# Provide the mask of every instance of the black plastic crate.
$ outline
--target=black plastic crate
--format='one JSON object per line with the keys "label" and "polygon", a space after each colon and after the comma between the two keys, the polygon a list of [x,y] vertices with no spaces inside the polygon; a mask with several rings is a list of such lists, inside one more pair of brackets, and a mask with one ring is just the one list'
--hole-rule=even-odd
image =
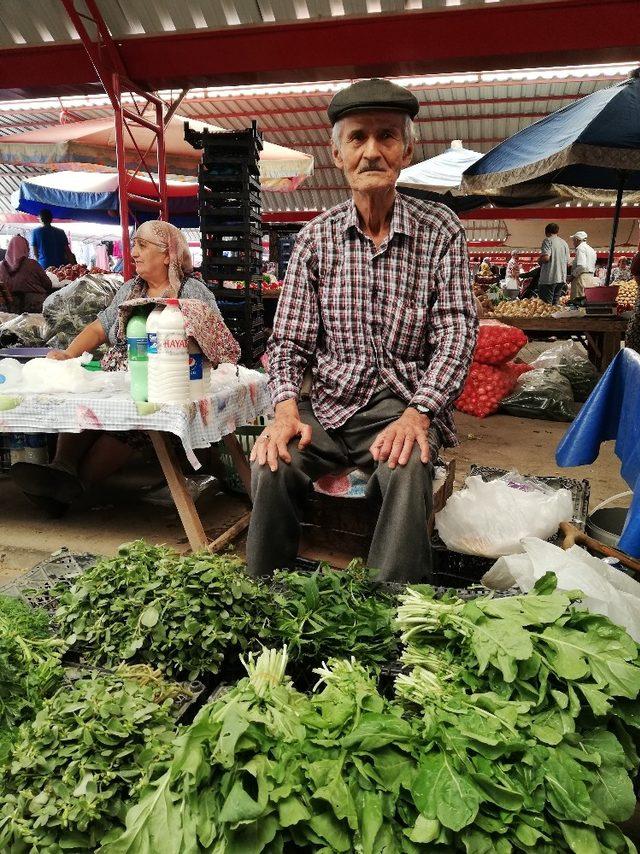
{"label": "black plastic crate", "polygon": [[50,558],[38,564],[30,570],[13,579],[8,583],[0,587],[0,594],[20,599],[35,608],[41,608],[51,615],[57,610],[58,602],[52,591],[54,587],[60,584],[72,585],[76,579],[80,575],[97,561],[97,556],[87,553],[75,554],[64,548],[52,554]]}
{"label": "black plastic crate", "polygon": [[[176,682],[183,690],[174,698],[173,705],[175,711],[174,718],[184,724],[190,724],[201,705],[205,689],[204,684],[198,680],[189,682]],[[83,664],[71,664],[64,667],[64,681],[71,686],[76,682],[82,679],[91,679],[113,675],[117,675],[115,669],[111,669],[102,667]],[[167,682],[175,681],[167,678]],[[134,676],[130,677],[135,680]]]}

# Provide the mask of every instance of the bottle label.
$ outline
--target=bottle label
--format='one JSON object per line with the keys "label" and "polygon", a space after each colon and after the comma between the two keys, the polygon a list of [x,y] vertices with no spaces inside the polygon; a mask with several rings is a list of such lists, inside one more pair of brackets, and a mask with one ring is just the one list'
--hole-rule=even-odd
{"label": "bottle label", "polygon": [[188,353],[188,342],[186,336],[173,333],[158,333],[157,348],[158,355],[175,357],[182,360]]}
{"label": "bottle label", "polygon": [[158,337],[157,332],[149,332],[147,335],[147,350],[148,354],[158,354]]}
{"label": "bottle label", "polygon": [[203,353],[194,353],[189,355],[189,372],[190,380],[193,381],[201,380],[203,377]]}
{"label": "bottle label", "polygon": [[138,337],[127,337],[128,351],[128,357],[129,361],[147,361],[147,339],[146,336],[144,338]]}

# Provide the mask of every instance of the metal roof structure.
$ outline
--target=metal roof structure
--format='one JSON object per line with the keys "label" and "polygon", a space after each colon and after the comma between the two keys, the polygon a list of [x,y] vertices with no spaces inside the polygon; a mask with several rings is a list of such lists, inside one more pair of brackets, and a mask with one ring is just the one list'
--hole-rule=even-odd
{"label": "metal roof structure", "polygon": [[[443,152],[453,139],[461,139],[467,147],[484,153],[504,139],[552,111],[598,89],[626,78],[636,64],[609,65],[425,76],[417,79],[399,79],[413,90],[421,104],[415,125],[416,143],[414,160],[422,160]],[[247,128],[254,117],[267,140],[307,152],[315,157],[314,174],[294,193],[263,193],[263,206],[266,213],[308,212],[324,210],[344,200],[348,194],[342,173],[333,164],[329,145],[330,127],[325,110],[335,91],[350,81],[308,84],[192,89],[179,107],[181,113],[231,129]],[[54,99],[0,103],[0,136],[59,122],[63,111],[65,120],[100,118],[113,113],[106,96],[77,96]],[[6,189],[0,187],[0,211],[10,209]],[[166,91],[159,93],[170,103],[176,92]],[[14,190],[21,179],[16,173]]]}
{"label": "metal roof structure", "polygon": [[[95,4],[115,42],[129,78],[152,89],[167,87],[339,79],[356,76],[416,74],[626,60],[634,58],[640,26],[640,4],[635,0],[501,0],[96,0]],[[0,7],[0,98],[96,91],[97,76],[61,0],[2,0]],[[92,0],[73,0],[78,13],[87,8]]]}

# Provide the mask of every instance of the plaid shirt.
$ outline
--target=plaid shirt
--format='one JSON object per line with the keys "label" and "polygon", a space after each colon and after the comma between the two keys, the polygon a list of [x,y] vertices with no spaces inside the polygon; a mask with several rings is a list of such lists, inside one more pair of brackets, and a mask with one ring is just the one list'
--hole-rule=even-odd
{"label": "plaid shirt", "polygon": [[477,319],[464,232],[455,214],[441,204],[414,200],[397,194],[388,235],[379,248],[361,230],[353,200],[340,204],[309,223],[299,234],[287,270],[268,350],[272,405],[299,396],[307,365],[312,371],[311,403],[316,417],[326,429],[341,427],[351,415],[365,407],[375,392],[385,385],[409,405],[427,408],[446,445],[457,444],[451,404],[459,396],[471,362],[477,334]]}

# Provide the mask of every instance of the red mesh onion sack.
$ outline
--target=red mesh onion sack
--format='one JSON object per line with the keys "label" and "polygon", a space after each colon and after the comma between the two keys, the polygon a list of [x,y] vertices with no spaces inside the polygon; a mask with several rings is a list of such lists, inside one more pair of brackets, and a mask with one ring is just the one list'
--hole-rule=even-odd
{"label": "red mesh onion sack", "polygon": [[501,402],[515,387],[517,380],[515,373],[508,366],[498,367],[473,362],[461,395],[456,401],[455,406],[458,410],[477,417],[483,418],[497,411]]}
{"label": "red mesh onion sack", "polygon": [[488,365],[501,365],[511,360],[529,340],[522,330],[505,324],[482,321],[479,326],[478,337],[473,361]]}

